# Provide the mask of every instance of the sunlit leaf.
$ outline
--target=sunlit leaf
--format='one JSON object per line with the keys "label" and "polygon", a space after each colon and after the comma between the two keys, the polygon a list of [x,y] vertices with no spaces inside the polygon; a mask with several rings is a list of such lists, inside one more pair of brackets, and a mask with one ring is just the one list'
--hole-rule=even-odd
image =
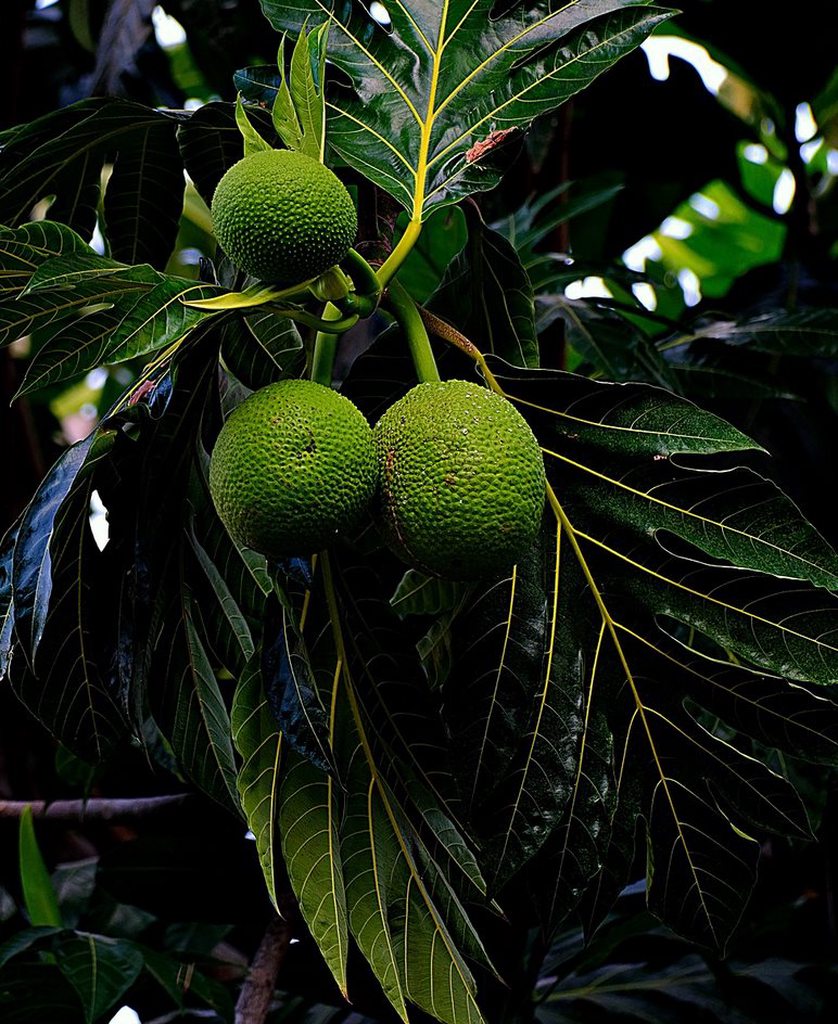
{"label": "sunlit leaf", "polygon": [[32,810],[28,805],[20,816],[18,851],[21,884],[26,912],[32,926],[59,927],[63,924],[54,889],[36,838]]}
{"label": "sunlit leaf", "polygon": [[261,866],[270,898],[276,904],[276,884],[280,861],[278,825],[278,817],[282,737],[276,721],[270,710],[264,692],[258,658],[253,658],[247,665],[240,679],[235,693],[231,714],[232,740],[243,761],[237,776],[237,788],[248,826],[254,836]]}
{"label": "sunlit leaf", "polygon": [[[0,265],[10,268],[8,280],[16,285],[14,293],[5,291],[0,304],[0,345],[39,331],[39,346],[19,393],[24,393],[77,375],[102,364],[118,362],[140,356],[177,342],[216,311],[188,308],[181,299],[187,295],[196,298],[216,293],[217,289],[159,273],[146,265],[130,267],[96,255],[65,228],[56,229],[43,225],[29,225],[0,235]],[[61,255],[55,255],[43,246],[61,247]]]}

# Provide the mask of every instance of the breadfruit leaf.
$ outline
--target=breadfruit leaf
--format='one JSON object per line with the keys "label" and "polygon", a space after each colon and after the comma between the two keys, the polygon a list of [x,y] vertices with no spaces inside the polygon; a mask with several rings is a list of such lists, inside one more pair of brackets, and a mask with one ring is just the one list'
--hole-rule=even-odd
{"label": "breadfruit leaf", "polygon": [[484,349],[516,365],[536,367],[539,362],[539,349],[535,323],[535,305],[532,284],[516,250],[505,237],[484,223],[478,209],[473,204],[465,204],[464,209],[468,230],[468,241],[460,253],[449,263],[442,281],[429,302],[429,308],[435,313],[456,323],[467,336],[481,339]]}
{"label": "breadfruit leaf", "polygon": [[[577,0],[558,6],[546,0],[510,5],[498,14],[494,0],[397,0],[375,8],[326,0],[260,0],[267,18],[278,31],[298,34],[305,25],[330,24],[329,59],[349,77],[353,92],[342,90],[327,101],[327,141],[344,161],[394,196],[416,221],[425,219],[435,205],[453,203],[474,192],[492,188],[501,176],[495,152],[529,126],[535,117],[553,110],[640,43],[669,13],[642,0]],[[246,95],[265,100],[264,70],[251,74],[241,73],[236,80]]]}
{"label": "breadfruit leaf", "polygon": [[[0,149],[0,223],[17,226],[31,219],[33,209],[41,200],[49,200],[49,216],[89,239],[97,223],[97,207],[104,196],[103,230],[114,258],[130,263],[146,262],[163,269],[173,249],[183,203],[184,177],[176,138],[178,125],[190,116],[186,113],[160,110],[122,99],[96,97],[80,101],[15,129]],[[107,164],[111,174],[103,180],[103,170]]]}
{"label": "breadfruit leaf", "polygon": [[282,736],[269,707],[263,690],[259,657],[250,659],[239,679],[231,710],[232,740],[243,761],[237,776],[237,788],[248,826],[253,834],[268,893],[275,906],[277,901],[276,882],[280,868],[279,837],[277,830],[278,818],[280,763],[282,751]]}
{"label": "breadfruit leaf", "polygon": [[188,297],[198,299],[218,294],[219,288],[161,274],[148,265],[129,266],[95,254],[71,229],[46,220],[0,231],[0,262],[9,269],[0,288],[0,346],[37,332],[39,345],[19,391],[19,395],[79,375],[105,363],[118,363],[174,345],[218,310],[189,307],[183,300]]}
{"label": "breadfruit leaf", "polygon": [[102,1016],[136,980],[144,965],[142,952],[130,941],[82,932],[66,933],[55,941],[52,948],[58,968],[75,990],[83,1003],[85,1024],[92,1024]]}
{"label": "breadfruit leaf", "polygon": [[523,864],[538,855],[539,870],[527,876],[552,879],[539,898],[543,910],[567,911],[598,872],[619,874],[630,861],[638,819],[648,836],[649,905],[675,929],[709,945],[723,946],[741,912],[753,879],[757,845],[748,837],[762,829],[805,836],[809,829],[800,801],[783,779],[714,732],[711,715],[762,744],[836,762],[838,711],[827,689],[816,695],[803,687],[838,682],[837,602],[838,558],[789,500],[758,472],[730,464],[730,454],[757,450],[753,442],[720,419],[667,392],[643,385],[603,385],[558,372],[518,370],[491,359],[496,383],[529,421],[544,451],[551,485],[546,547],[484,593],[453,623],[454,659],[446,694],[467,802],[494,865],[496,885],[509,881]]}
{"label": "breadfruit leaf", "polygon": [[339,827],[342,811],[339,783],[296,752],[290,751],[281,777],[277,820],[285,865],[304,918],[341,992],[347,994],[348,915]]}
{"label": "breadfruit leaf", "polygon": [[239,95],[236,100],[235,111],[235,121],[243,139],[244,151],[244,156],[271,149],[270,145],[261,135],[251,122]]}
{"label": "breadfruit leaf", "polygon": [[317,29],[309,34],[304,25],[294,46],[290,63],[290,74],[286,74],[285,61],[285,35],[280,45],[278,63],[280,82],[272,108],[272,120],[277,133],[288,148],[300,151],[320,162],[324,160],[326,119],[324,82],[329,23],[325,22]]}
{"label": "breadfruit leaf", "polygon": [[12,582],[6,632],[16,645],[8,669],[12,688],[51,733],[77,754],[94,762],[107,756],[128,731],[127,719],[110,684],[110,662],[114,648],[115,612],[118,586],[110,574],[107,554],[99,550],[90,527],[91,497],[97,485],[97,477],[116,438],[116,430],[108,424],[68,450],[51,469],[22,516],[8,569]]}

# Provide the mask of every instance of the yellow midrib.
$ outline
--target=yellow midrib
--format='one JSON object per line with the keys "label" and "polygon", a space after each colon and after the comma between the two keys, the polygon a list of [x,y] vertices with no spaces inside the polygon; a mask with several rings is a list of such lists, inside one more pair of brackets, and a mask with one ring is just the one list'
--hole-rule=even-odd
{"label": "yellow midrib", "polygon": [[586,580],[612,642],[634,700],[637,714],[646,738],[675,827],[679,842],[682,849],[710,930],[715,939],[715,929],[709,908],[706,903],[703,889],[682,826],[669,785],[669,781],[659,757],[649,721],[624,650],[617,633],[617,626],[608,609],[579,544],[576,532],[552,489],[548,483],[548,501],[557,519],[566,533],[578,563]]}
{"label": "yellow midrib", "polygon": [[449,0],[444,0],[435,48],[432,54],[432,69],[426,114],[421,126],[420,145],[415,176],[413,209],[411,215],[412,220],[421,221],[425,198],[426,181],[431,135],[435,117],[435,108],[442,54],[444,49],[445,30],[449,11]]}

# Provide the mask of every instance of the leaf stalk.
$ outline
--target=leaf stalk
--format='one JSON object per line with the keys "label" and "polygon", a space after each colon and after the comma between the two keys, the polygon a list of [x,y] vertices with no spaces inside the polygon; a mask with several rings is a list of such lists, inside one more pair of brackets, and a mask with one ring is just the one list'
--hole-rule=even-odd
{"label": "leaf stalk", "polygon": [[394,317],[401,328],[407,341],[417,378],[420,382],[439,381],[440,377],[424,323],[415,302],[403,286],[397,281],[393,281],[388,288],[385,303],[388,310]]}
{"label": "leaf stalk", "polygon": [[400,268],[415,244],[421,232],[422,226],[422,221],[413,219],[408,222],[407,227],[396,245],[377,273],[377,277],[379,284],[382,289],[388,285]]}

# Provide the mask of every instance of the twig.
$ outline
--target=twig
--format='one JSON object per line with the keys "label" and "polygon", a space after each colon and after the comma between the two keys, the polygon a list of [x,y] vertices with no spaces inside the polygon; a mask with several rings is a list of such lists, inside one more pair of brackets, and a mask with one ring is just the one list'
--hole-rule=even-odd
{"label": "twig", "polygon": [[259,947],[252,961],[249,973],[241,988],[235,1011],[235,1024],[263,1024],[269,1011],[276,985],[276,980],[288,949],[293,932],[292,916],[289,912],[284,919],[277,916],[272,918],[267,927]]}
{"label": "twig", "polygon": [[189,793],[156,797],[119,799],[93,798],[87,800],[19,801],[0,800],[0,818],[19,818],[26,807],[31,807],[35,818],[77,822],[84,821],[108,821],[119,819],[145,817],[179,809],[189,798]]}

